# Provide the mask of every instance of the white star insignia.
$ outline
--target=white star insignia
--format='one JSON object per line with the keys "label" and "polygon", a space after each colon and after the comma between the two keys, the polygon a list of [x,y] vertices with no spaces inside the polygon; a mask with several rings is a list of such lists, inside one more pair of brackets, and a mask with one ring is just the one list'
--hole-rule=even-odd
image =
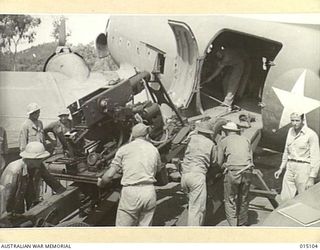
{"label": "white star insignia", "polygon": [[304,70],[299,77],[296,82],[294,86],[290,92],[274,87],[272,87],[284,108],[283,109],[279,125],[279,129],[285,126],[290,123],[290,113],[297,112],[306,114],[315,109],[320,107],[320,101],[304,96],[304,90],[305,82],[306,70]]}

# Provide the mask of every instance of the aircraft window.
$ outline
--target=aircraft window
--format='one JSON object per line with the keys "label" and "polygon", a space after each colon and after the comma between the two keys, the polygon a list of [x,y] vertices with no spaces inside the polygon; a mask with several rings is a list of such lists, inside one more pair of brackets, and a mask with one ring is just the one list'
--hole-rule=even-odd
{"label": "aircraft window", "polygon": [[122,43],[122,39],[123,38],[119,37],[119,45],[123,44]]}
{"label": "aircraft window", "polygon": [[164,73],[165,57],[162,53],[158,53],[157,56],[155,63],[154,68],[152,72],[155,73],[159,73],[163,74]]}
{"label": "aircraft window", "polygon": [[263,69],[264,70],[266,71],[267,69],[267,61],[268,61],[266,57],[262,57],[262,63],[263,67],[262,65]]}
{"label": "aircraft window", "polygon": [[130,45],[130,41],[127,41],[127,47],[130,47],[131,43]]}
{"label": "aircraft window", "polygon": [[138,55],[140,55],[140,48],[138,46],[136,49]]}

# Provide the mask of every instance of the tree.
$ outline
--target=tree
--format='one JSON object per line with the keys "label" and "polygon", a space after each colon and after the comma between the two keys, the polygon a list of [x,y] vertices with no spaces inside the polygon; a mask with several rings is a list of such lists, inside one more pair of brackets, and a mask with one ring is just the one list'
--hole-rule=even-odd
{"label": "tree", "polygon": [[10,52],[13,56],[13,69],[15,72],[16,66],[16,59],[17,49],[20,42],[25,41],[31,44],[34,40],[36,35],[34,28],[38,26],[41,22],[40,18],[36,18],[29,15],[0,15],[0,45],[2,52]]}
{"label": "tree", "polygon": [[[71,35],[71,32],[68,28],[68,30],[66,33],[65,26],[65,22],[69,19],[65,18],[67,17],[61,16],[59,18],[54,20],[53,23],[53,29],[51,35],[56,41],[60,40],[64,40],[65,39]],[[64,36],[63,38],[60,36]],[[66,42],[65,40],[64,43]],[[63,33],[65,34],[62,34]]]}

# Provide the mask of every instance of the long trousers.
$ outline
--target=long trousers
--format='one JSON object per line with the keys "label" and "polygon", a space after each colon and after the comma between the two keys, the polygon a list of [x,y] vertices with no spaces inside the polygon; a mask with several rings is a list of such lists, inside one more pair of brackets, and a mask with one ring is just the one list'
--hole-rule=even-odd
{"label": "long trousers", "polygon": [[251,171],[246,171],[241,174],[236,176],[235,173],[240,170],[238,169],[235,171],[229,170],[226,174],[224,180],[224,189],[225,209],[226,217],[228,222],[230,226],[243,226],[247,225],[248,221],[249,193],[250,186],[251,182]]}
{"label": "long trousers", "polygon": [[206,178],[205,174],[199,173],[183,173],[181,180],[181,186],[184,191],[188,194],[189,201],[188,212],[188,226],[199,226],[203,225],[206,211],[207,188],[206,187]]}
{"label": "long trousers", "polygon": [[156,196],[155,187],[152,185],[144,185],[140,186],[139,185],[135,186],[126,186],[122,188],[121,195],[117,212],[116,219],[116,226],[151,226],[156,206]]}
{"label": "long trousers", "polygon": [[306,163],[292,162],[288,161],[286,168],[286,171],[284,176],[282,185],[281,198],[282,202],[287,201],[285,200],[292,199],[296,194],[297,193],[302,193],[304,190],[305,192],[306,184],[310,174],[310,164]]}

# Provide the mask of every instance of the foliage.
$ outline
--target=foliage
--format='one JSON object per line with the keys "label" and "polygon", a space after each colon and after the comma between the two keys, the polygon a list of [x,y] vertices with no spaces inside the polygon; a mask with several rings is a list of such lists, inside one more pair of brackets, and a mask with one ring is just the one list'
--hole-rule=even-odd
{"label": "foliage", "polygon": [[[51,43],[47,43],[35,46],[17,53],[16,58],[17,63],[16,68],[19,71],[43,71],[44,65],[47,59],[53,54],[54,54],[58,43],[53,42]],[[104,72],[117,69],[117,67],[110,56],[100,59],[96,56],[95,49],[92,42],[86,46],[81,44],[77,46],[72,47],[72,50],[82,56],[91,70],[100,72],[104,73]],[[13,71],[13,66],[11,62],[10,55],[6,54],[0,53],[0,71]]]}
{"label": "foliage", "polygon": [[[53,24],[53,29],[51,35],[55,40],[56,41],[58,41],[60,37],[59,38],[60,34],[60,28],[62,24],[63,21],[65,27],[65,23],[68,19],[66,17],[62,16],[58,18],[54,20],[52,24]],[[68,30],[65,35],[65,39],[70,36],[71,36],[71,32],[72,31]]]}
{"label": "foliage", "polygon": [[4,53],[8,52],[12,54],[12,58],[13,70],[15,70],[16,66],[16,60],[17,48],[20,42],[25,41],[31,44],[34,40],[36,35],[34,28],[38,26],[41,22],[40,18],[35,18],[29,15],[0,15],[0,43],[1,51]]}
{"label": "foliage", "polygon": [[[31,48],[18,52],[16,56],[16,71],[43,71],[44,65],[46,61],[55,51],[57,44],[53,42],[52,43],[48,43],[31,47]],[[10,55],[6,54],[0,54],[0,71],[13,71],[13,66],[10,60]]]}

